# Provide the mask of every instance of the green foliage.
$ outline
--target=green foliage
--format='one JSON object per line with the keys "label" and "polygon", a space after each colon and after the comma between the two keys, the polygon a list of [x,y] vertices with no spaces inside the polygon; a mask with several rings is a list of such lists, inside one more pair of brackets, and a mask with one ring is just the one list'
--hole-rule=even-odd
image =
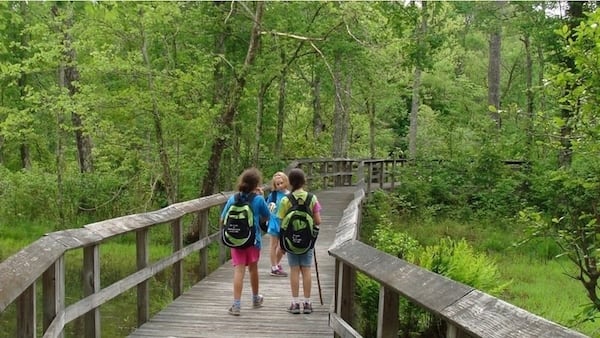
{"label": "green foliage", "polygon": [[493,295],[498,295],[507,287],[507,283],[502,281],[496,264],[491,258],[484,254],[476,252],[472,246],[464,239],[458,240],[454,240],[450,238],[442,238],[437,245],[427,247],[413,259],[415,263],[427,269],[468,285]]}
{"label": "green foliage", "polygon": [[407,259],[409,260],[417,254],[421,249],[419,242],[412,238],[406,233],[396,231],[393,227],[391,222],[383,216],[371,239],[371,240],[376,248],[399,258]]}
{"label": "green foliage", "polygon": [[[448,238],[443,238],[433,245],[423,247],[418,241],[405,232],[400,231],[398,226],[391,221],[399,219],[398,215],[385,203],[386,194],[375,193],[365,208],[366,214],[362,222],[364,226],[362,236],[365,229],[373,229],[372,234],[368,237],[369,243],[378,249],[434,272],[448,277],[456,281],[461,282],[488,293],[498,295],[507,287],[509,283],[503,282],[495,262],[488,256],[482,253],[478,253],[465,239],[455,240]],[[360,306],[358,310],[362,331],[365,336],[370,336],[376,333],[376,328],[373,323],[377,323],[377,314],[379,284],[360,274],[357,278],[357,293]],[[427,313],[411,302],[403,299],[400,306],[401,331],[408,335],[417,332],[434,331],[438,329],[440,323]],[[379,212],[379,217],[373,217],[373,212]],[[375,226],[369,222],[377,222]]]}
{"label": "green foliage", "polygon": [[56,176],[36,170],[30,171],[22,171],[12,172],[0,165],[0,206],[0,217],[5,224],[19,224],[24,221],[29,221],[41,219],[56,219],[57,214],[56,195]]}

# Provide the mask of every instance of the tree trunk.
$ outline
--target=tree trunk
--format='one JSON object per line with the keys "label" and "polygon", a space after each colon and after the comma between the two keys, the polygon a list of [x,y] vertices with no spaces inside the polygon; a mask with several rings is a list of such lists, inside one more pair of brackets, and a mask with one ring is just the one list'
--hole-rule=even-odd
{"label": "tree trunk", "polygon": [[526,97],[527,101],[526,106],[526,129],[527,151],[529,154],[527,157],[528,159],[532,158],[530,154],[532,149],[534,141],[533,129],[534,121],[534,104],[533,81],[533,65],[531,49],[530,36],[526,32],[522,39],[525,48],[526,56],[525,72],[526,82]]}
{"label": "tree trunk", "polygon": [[[151,95],[152,111],[152,116],[154,127],[160,162],[162,169],[162,176],[161,180],[162,184],[155,184],[155,186],[164,188],[168,205],[174,204],[177,200],[177,194],[172,175],[171,170],[170,162],[164,139],[161,113],[158,106],[157,97],[154,80],[152,67],[147,50],[147,38],[144,26],[141,27],[142,44],[140,49],[147,72],[147,77],[148,89]],[[140,16],[144,16],[144,13],[140,11]],[[161,205],[161,207],[165,207],[167,205]]]}
{"label": "tree trunk", "polygon": [[[77,67],[75,66],[77,57],[75,49],[72,46],[72,37],[69,31],[73,24],[73,20],[72,5],[68,5],[67,14],[62,23],[61,28],[63,47],[63,57],[64,63],[61,67],[61,76],[63,80],[59,86],[67,88],[71,98],[77,94],[78,90],[74,84],[79,81],[80,77]],[[88,173],[93,172],[92,142],[90,136],[84,133],[85,128],[81,115],[74,111],[71,114],[71,120],[73,125],[77,150],[77,156],[79,168],[81,173]],[[60,2],[52,7],[52,12],[55,17],[59,17],[60,13],[59,8]]]}
{"label": "tree trunk", "polygon": [[[25,139],[24,139],[20,145],[20,149],[21,167],[26,170],[31,170],[31,161],[29,145]],[[21,99],[24,100],[26,94],[25,89],[27,82],[27,74],[23,71],[22,71],[18,80],[18,85]],[[29,34],[25,32],[22,32],[21,37],[21,43],[23,50],[28,49],[29,41]],[[20,10],[23,16],[26,17],[28,3],[24,2],[20,2]]]}
{"label": "tree trunk", "polygon": [[213,142],[207,170],[204,177],[201,192],[201,196],[206,196],[214,193],[219,174],[222,154],[227,145],[228,138],[227,137],[230,133],[245,84],[247,75],[254,61],[260,42],[260,27],[264,10],[264,2],[257,2],[253,25],[250,36],[249,44],[245,60],[241,70],[229,89],[230,94],[218,121],[219,131],[217,138]]}
{"label": "tree trunk", "polygon": [[312,92],[313,100],[312,98],[313,116],[313,135],[316,140],[323,130],[322,114],[321,99],[320,95],[321,85],[321,80],[320,76],[318,72],[313,72],[313,79],[311,83]]}
{"label": "tree trunk", "polygon": [[345,107],[344,81],[342,72],[341,57],[341,53],[337,52],[335,56],[334,67],[334,89],[335,93],[334,102],[333,129],[333,149],[332,154],[333,158],[340,158],[344,156],[344,151],[345,135],[347,135],[347,125],[348,123],[346,115],[347,106]]}
{"label": "tree trunk", "polygon": [[409,117],[409,141],[408,139],[409,147],[409,159],[412,161],[416,160],[417,154],[417,140],[418,118],[418,113],[420,102],[419,92],[420,88],[421,80],[421,71],[420,66],[417,65],[414,70],[413,81],[412,95],[411,104],[411,109]]}
{"label": "tree trunk", "polygon": [[275,156],[281,158],[283,151],[283,132],[285,117],[286,86],[288,66],[284,49],[282,48],[280,52],[280,57],[282,65],[282,69],[280,73],[279,80],[278,112],[277,121],[277,134],[275,152]]}
{"label": "tree trunk", "polygon": [[270,84],[270,83],[261,83],[260,88],[258,92],[257,99],[257,112],[256,116],[255,139],[253,160],[253,166],[258,166],[260,149],[260,141],[263,130],[264,104],[266,94]]}
{"label": "tree trunk", "polygon": [[[570,166],[572,159],[572,150],[571,137],[572,129],[570,123],[572,116],[577,113],[575,107],[561,109],[561,116],[564,121],[564,123],[560,131],[560,138],[561,148],[558,157],[559,166],[562,167]],[[572,32],[583,18],[583,2],[575,1],[569,1],[567,11],[568,17],[568,21],[567,23]],[[564,62],[571,71],[575,71],[575,63],[572,57],[566,56],[564,58]],[[565,92],[566,95],[573,90],[573,85],[566,85]],[[577,39],[572,34],[571,39]]]}
{"label": "tree trunk", "polygon": [[[421,82],[421,75],[422,71],[420,62],[416,61],[413,78],[413,83],[411,103],[411,109],[409,117],[409,137],[408,142],[409,158],[411,161],[415,161],[417,157],[417,142],[418,120],[418,112],[420,104],[420,96],[419,94]],[[415,40],[415,44],[419,46],[424,43],[427,32],[427,22],[428,18],[427,13],[427,1],[422,1],[421,18],[421,25],[416,29]]]}
{"label": "tree trunk", "polygon": [[502,124],[500,112],[500,73],[501,51],[501,30],[498,26],[495,31],[490,34],[489,47],[488,79],[488,105],[494,109],[490,112],[490,116],[495,122],[498,129],[500,129]]}
{"label": "tree trunk", "polygon": [[365,103],[367,111],[369,118],[369,150],[370,158],[375,158],[375,144],[376,122],[375,105],[375,101],[371,96]]}
{"label": "tree trunk", "polygon": [[[218,104],[222,98],[226,96],[226,91],[225,78],[223,68],[227,67],[226,62],[222,59],[215,63],[213,71],[213,89],[212,104],[213,106]],[[221,31],[217,35],[214,42],[214,47],[213,51],[214,55],[225,55],[225,42],[227,38],[231,33],[229,25],[225,25]],[[228,5],[228,3],[223,1],[213,1],[213,6],[221,6]],[[232,6],[232,11],[235,11],[235,6]]]}

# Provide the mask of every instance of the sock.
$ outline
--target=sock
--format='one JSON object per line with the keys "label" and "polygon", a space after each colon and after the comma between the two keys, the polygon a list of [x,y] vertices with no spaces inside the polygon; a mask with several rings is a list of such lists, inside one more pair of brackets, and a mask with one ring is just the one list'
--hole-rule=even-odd
{"label": "sock", "polygon": [[297,297],[293,297],[292,302],[295,304],[299,303],[299,298]]}
{"label": "sock", "polygon": [[253,301],[257,301],[259,299],[259,295],[257,294],[256,294],[252,296]]}
{"label": "sock", "polygon": [[303,302],[308,303],[310,304],[311,303],[310,296],[309,298],[305,298],[305,301]]}
{"label": "sock", "polygon": [[272,272],[273,271],[278,270],[278,266],[276,265],[275,265],[271,267]]}
{"label": "sock", "polygon": [[241,300],[239,299],[234,299],[233,304],[234,307],[239,307],[237,308],[241,307]]}

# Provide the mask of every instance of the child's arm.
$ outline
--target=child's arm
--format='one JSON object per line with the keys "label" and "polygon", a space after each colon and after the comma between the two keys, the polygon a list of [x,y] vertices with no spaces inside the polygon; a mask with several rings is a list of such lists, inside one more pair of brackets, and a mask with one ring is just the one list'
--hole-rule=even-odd
{"label": "child's arm", "polygon": [[[313,216],[314,224],[318,226],[319,225],[321,224],[321,214],[320,216],[321,206],[317,199],[313,208]],[[315,199],[317,198],[315,197],[314,197]]]}

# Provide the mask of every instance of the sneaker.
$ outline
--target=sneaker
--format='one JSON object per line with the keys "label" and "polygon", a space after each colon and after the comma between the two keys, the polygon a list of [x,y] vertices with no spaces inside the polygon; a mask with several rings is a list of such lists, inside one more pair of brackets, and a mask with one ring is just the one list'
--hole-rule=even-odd
{"label": "sneaker", "polygon": [[253,308],[258,308],[262,307],[263,301],[264,301],[264,297],[262,295],[258,295],[256,299],[253,299]]}
{"label": "sneaker", "polygon": [[237,307],[232,305],[229,309],[228,312],[230,315],[239,316],[240,314],[240,307]]}
{"label": "sneaker", "polygon": [[308,314],[312,313],[313,309],[312,308],[312,304],[309,302],[304,302],[303,305],[303,312],[304,314]]}
{"label": "sneaker", "polygon": [[271,276],[282,277],[286,277],[289,275],[281,269],[280,267],[279,269],[271,270],[270,274]]}
{"label": "sneaker", "polygon": [[300,308],[300,304],[298,303],[291,303],[290,307],[286,310],[290,313],[295,314],[300,314],[301,312]]}

